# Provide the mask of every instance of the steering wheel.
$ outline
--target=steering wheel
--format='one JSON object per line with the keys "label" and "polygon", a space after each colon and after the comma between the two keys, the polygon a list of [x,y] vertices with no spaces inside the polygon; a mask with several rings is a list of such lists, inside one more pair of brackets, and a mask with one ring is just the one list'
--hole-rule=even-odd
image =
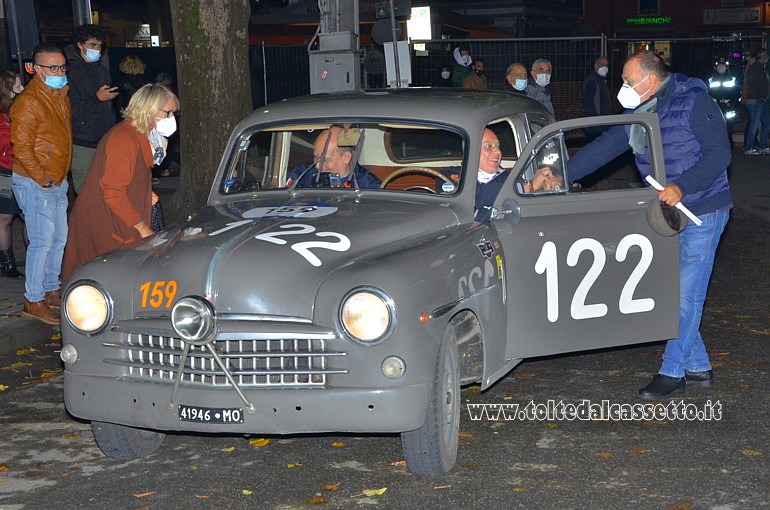
{"label": "steering wheel", "polygon": [[[442,179],[445,182],[454,185],[455,183],[449,178],[440,172],[430,168],[418,166],[411,166],[398,169],[386,177],[381,184],[381,189],[383,189],[392,181],[408,173],[421,173],[430,175],[434,177]],[[420,189],[424,189],[436,194],[438,192],[430,188],[420,187]],[[404,190],[408,190],[416,187],[412,186]]]}

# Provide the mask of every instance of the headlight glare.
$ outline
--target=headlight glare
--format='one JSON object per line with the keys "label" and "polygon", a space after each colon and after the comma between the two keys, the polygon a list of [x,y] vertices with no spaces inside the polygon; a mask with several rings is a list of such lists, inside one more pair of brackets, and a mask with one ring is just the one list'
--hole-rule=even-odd
{"label": "headlight glare", "polygon": [[343,302],[341,309],[340,318],[345,329],[350,336],[359,341],[369,343],[382,339],[390,331],[393,320],[393,306],[391,300],[383,294],[372,289],[353,291]]}
{"label": "headlight glare", "polygon": [[76,329],[82,332],[90,334],[96,332],[105,326],[108,321],[111,308],[111,304],[105,292],[91,284],[83,284],[73,288],[67,293],[64,304],[65,310],[65,316],[71,325]]}
{"label": "headlight glare", "polygon": [[211,305],[206,301],[201,298],[191,296],[180,299],[174,306],[171,313],[171,320],[173,328],[178,335],[185,341],[192,342],[206,341],[215,333],[216,327],[216,319]]}

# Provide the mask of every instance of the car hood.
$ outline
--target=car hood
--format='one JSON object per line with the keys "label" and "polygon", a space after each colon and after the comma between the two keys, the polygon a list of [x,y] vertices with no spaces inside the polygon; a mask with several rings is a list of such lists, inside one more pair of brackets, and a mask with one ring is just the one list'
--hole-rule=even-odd
{"label": "car hood", "polygon": [[[218,313],[242,313],[311,318],[317,289],[330,276],[340,277],[348,267],[374,257],[379,257],[445,234],[459,223],[456,214],[445,204],[408,201],[368,199],[359,203],[354,200],[339,200],[332,202],[292,202],[269,204],[254,201],[231,203],[206,207],[191,221],[182,227],[147,239],[132,248],[98,259],[103,272],[115,268],[136,267],[132,279],[135,312],[167,311],[171,303],[186,295],[202,295],[213,303]],[[153,296],[155,281],[161,290]]]}

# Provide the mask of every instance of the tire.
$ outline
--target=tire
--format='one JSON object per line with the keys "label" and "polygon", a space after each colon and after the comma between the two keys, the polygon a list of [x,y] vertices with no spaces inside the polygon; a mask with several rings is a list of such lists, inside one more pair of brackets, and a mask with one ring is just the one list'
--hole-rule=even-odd
{"label": "tire", "polygon": [[108,457],[121,460],[132,460],[149,456],[159,448],[165,438],[165,434],[158,432],[140,429],[109,423],[93,421],[91,425],[94,438],[101,451]]}
{"label": "tire", "polygon": [[432,398],[427,408],[425,422],[418,430],[401,433],[403,451],[408,468],[413,474],[435,476],[447,474],[453,466],[457,457],[460,416],[460,402],[459,361],[457,344],[453,329],[449,327],[446,332],[438,356]]}

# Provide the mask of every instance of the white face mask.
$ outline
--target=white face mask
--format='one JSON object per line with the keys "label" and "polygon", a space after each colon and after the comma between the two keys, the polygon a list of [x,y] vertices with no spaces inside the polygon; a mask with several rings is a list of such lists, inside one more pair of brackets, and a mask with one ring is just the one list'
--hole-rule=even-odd
{"label": "white face mask", "polygon": [[159,134],[167,138],[176,132],[177,126],[175,118],[174,116],[166,118],[160,119],[159,118],[156,124],[156,129]]}
{"label": "white face mask", "polygon": [[544,87],[550,84],[551,75],[550,74],[541,73],[536,75],[536,82],[539,86]]}
{"label": "white face mask", "polygon": [[608,67],[606,66],[601,66],[597,71],[597,72],[600,76],[605,77],[608,73]]}
{"label": "white face mask", "polygon": [[442,74],[441,75],[442,79],[448,79],[450,75],[450,72],[448,71],[444,71],[440,73]]}
{"label": "white face mask", "polygon": [[649,75],[632,87],[627,84],[623,84],[617,96],[618,100],[623,107],[627,109],[634,109],[641,104],[641,96],[636,92],[635,88],[649,78]]}
{"label": "white face mask", "polygon": [[466,55],[462,57],[463,62],[465,63],[466,67],[471,65],[473,61],[472,57],[470,55]]}

